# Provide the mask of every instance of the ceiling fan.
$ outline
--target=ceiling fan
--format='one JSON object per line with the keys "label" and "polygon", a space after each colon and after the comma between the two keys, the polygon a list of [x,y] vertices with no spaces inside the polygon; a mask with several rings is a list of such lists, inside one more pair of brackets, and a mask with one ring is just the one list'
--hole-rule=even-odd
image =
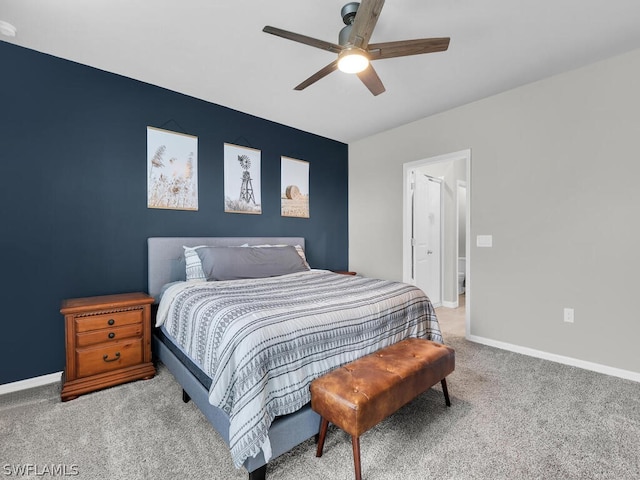
{"label": "ceiling fan", "polygon": [[384,0],[362,0],[362,2],[349,2],[341,10],[341,15],[346,26],[340,31],[338,44],[333,43],[269,26],[263,28],[264,32],[338,54],[338,58],[296,86],[294,90],[302,90],[338,69],[350,73],[355,73],[374,96],[385,92],[385,87],[369,61],[443,51],[448,49],[450,38],[431,38],[389,42],[370,44],[369,41],[384,4]]}

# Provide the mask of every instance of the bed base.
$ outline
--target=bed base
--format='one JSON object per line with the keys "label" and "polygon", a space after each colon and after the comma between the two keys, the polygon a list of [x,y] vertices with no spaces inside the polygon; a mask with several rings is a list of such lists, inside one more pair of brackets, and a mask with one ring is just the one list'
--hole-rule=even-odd
{"label": "bed base", "polygon": [[[262,465],[264,466],[260,467],[252,472],[249,472],[249,480],[266,480],[266,465]],[[182,393],[182,399],[185,404],[191,401],[191,398],[183,388]],[[316,435],[316,444],[319,437]]]}
{"label": "bed base", "polygon": [[[153,344],[154,360],[159,361],[164,364],[183,388],[183,401],[193,400],[199,409],[229,446],[229,417],[225,412],[211,405],[208,400],[208,391],[189,370],[157,336],[153,334]],[[318,438],[321,417],[312,410],[308,403],[301,409],[291,414],[276,418],[269,429],[269,437],[272,448],[272,460],[312,437]],[[262,452],[255,457],[246,459],[244,466],[249,474],[249,480],[266,480],[267,463]]]}

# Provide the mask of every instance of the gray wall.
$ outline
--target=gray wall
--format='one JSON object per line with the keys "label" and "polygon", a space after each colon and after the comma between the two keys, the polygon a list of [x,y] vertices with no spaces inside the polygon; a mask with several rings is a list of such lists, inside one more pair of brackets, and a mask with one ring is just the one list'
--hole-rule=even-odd
{"label": "gray wall", "polygon": [[[640,231],[639,153],[640,125],[639,102],[640,50],[635,51],[507,92],[358,141],[349,146],[349,219],[350,268],[363,274],[392,279],[402,278],[402,163],[471,148],[471,174],[468,183],[471,253],[470,335],[636,373],[640,371],[638,348],[640,321],[635,302],[640,255],[636,244]],[[480,234],[493,234],[493,248],[475,248],[475,237]],[[563,323],[563,307],[575,308],[575,324]]]}

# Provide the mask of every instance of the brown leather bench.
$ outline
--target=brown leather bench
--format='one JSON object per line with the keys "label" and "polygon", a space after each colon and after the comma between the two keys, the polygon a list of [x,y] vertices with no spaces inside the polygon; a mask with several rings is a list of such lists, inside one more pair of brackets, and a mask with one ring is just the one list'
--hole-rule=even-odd
{"label": "brown leather bench", "polygon": [[354,458],[355,474],[356,480],[361,480],[360,447],[359,436],[440,381],[441,383],[446,405],[451,406],[445,377],[455,369],[455,351],[449,347],[425,339],[409,338],[354,361],[332,371],[313,381],[310,387],[312,409],[322,416],[316,456],[321,457],[329,422],[332,423],[351,435]]}

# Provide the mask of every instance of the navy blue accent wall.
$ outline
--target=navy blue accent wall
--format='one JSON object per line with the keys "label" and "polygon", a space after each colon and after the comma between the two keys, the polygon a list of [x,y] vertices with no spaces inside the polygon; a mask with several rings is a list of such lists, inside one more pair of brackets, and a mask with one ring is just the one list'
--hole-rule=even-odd
{"label": "navy blue accent wall", "polygon": [[[348,264],[347,190],[348,186],[348,145],[137,81],[5,43],[0,41],[0,164],[1,168],[0,205],[1,210],[0,261],[5,287],[1,289],[0,384],[64,370],[64,321],[59,311],[61,299],[135,291],[147,291],[147,237],[157,236],[303,236],[306,240],[309,263],[316,268],[346,269]],[[198,136],[199,211],[149,210],[146,205],[146,129],[148,125]],[[223,144],[227,142],[261,149],[262,215],[248,215],[223,213]],[[310,161],[310,219],[288,218],[280,216],[280,155]]]}

